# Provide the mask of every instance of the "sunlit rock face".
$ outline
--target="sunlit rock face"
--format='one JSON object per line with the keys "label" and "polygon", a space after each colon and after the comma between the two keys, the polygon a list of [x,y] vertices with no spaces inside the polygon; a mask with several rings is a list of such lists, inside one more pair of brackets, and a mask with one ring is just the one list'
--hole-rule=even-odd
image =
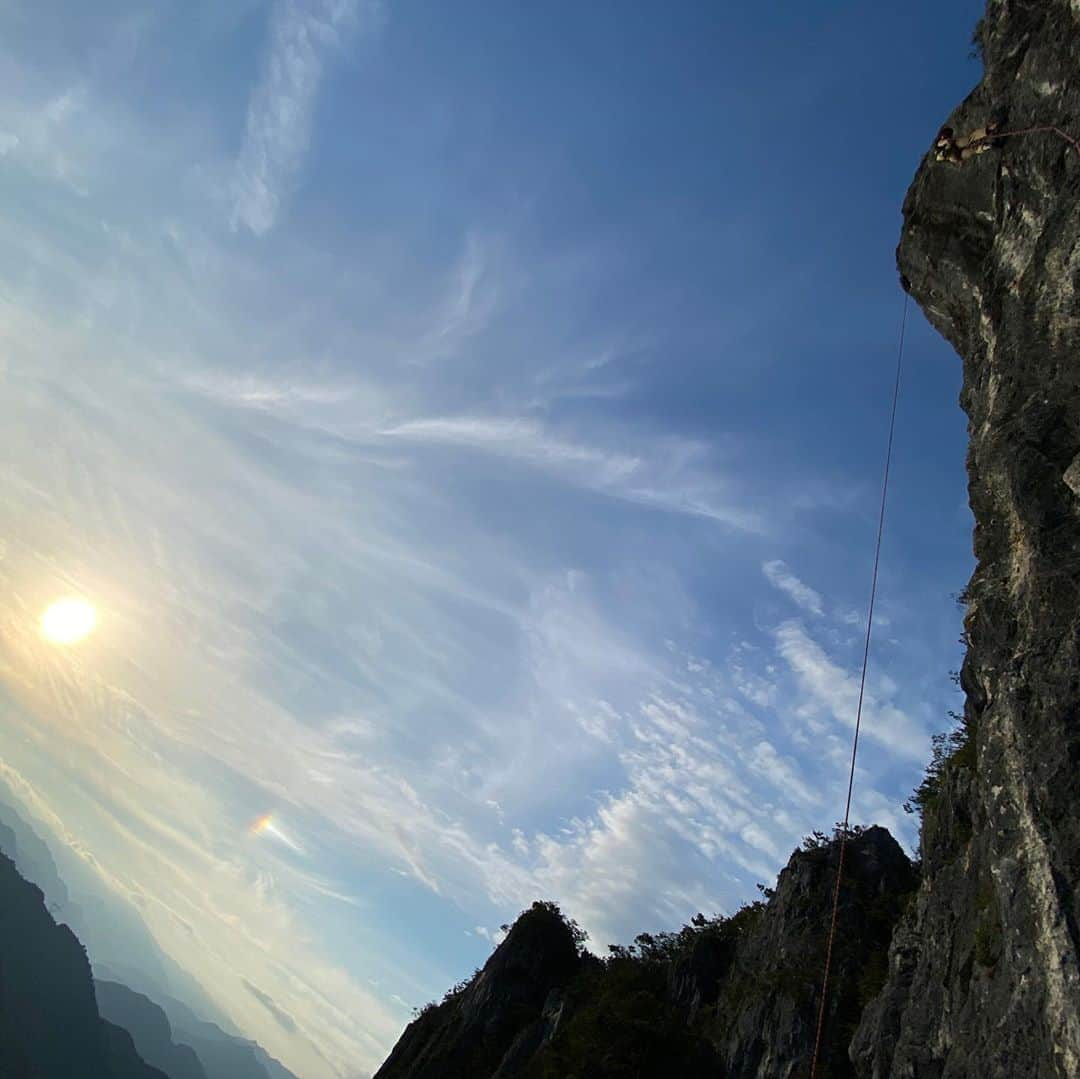
{"label": "sunlit rock face", "polygon": [[[852,1052],[861,1077],[1080,1076],[1080,969],[1078,965],[1080,841],[1080,158],[1067,140],[1051,131],[1014,136],[960,166],[925,159],[906,198],[899,264],[913,295],[936,328],[953,344],[964,362],[962,405],[969,417],[969,485],[977,560],[966,621],[970,647],[962,672],[967,722],[975,732],[973,750],[950,769],[924,828],[924,881],[919,897],[895,936],[886,988],[865,1015]],[[1080,138],[1080,4],[1066,0],[992,0],[979,31],[985,62],[985,78],[947,122],[959,135],[996,119],[1005,131],[1052,125]]]}

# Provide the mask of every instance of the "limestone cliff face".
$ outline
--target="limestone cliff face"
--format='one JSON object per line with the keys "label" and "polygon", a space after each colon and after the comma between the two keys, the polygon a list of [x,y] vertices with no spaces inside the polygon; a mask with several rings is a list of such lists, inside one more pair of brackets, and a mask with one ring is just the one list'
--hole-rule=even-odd
{"label": "limestone cliff face", "polygon": [[[928,318],[959,352],[965,369],[961,403],[969,417],[968,472],[977,568],[970,584],[966,631],[971,642],[961,675],[974,750],[946,770],[940,795],[925,817],[923,888],[893,942],[887,986],[866,1014],[852,1050],[860,1075],[869,1077],[1080,1076],[1080,892],[1080,610],[1080,154],[1055,133],[1010,136],[999,146],[958,166],[926,158],[907,196],[898,264]],[[996,119],[1005,131],[1052,125],[1080,137],[1080,4],[1074,0],[992,0],[980,28],[985,78],[948,121],[958,135]]]}

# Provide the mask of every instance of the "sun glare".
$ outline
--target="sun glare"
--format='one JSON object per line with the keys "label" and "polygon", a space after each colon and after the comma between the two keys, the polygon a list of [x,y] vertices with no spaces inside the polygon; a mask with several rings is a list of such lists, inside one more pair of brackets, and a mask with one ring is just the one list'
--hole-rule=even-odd
{"label": "sun glare", "polygon": [[42,635],[49,642],[60,645],[72,645],[84,639],[94,630],[97,623],[97,613],[94,607],[85,600],[77,598],[65,598],[52,603],[42,614],[40,625]]}

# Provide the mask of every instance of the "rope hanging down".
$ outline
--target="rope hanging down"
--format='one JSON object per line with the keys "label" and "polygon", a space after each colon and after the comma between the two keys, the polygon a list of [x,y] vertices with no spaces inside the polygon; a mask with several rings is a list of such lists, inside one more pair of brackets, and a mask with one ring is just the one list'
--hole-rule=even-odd
{"label": "rope hanging down", "polygon": [[890,421],[881,491],[881,498],[859,691],[846,800],[841,832],[830,929],[827,941],[825,964],[810,1079],[817,1079],[818,1069],[824,1034],[831,963],[837,927],[844,862],[849,831],[851,806],[867,674],[881,553],[899,396],[909,298],[906,292],[901,323]]}

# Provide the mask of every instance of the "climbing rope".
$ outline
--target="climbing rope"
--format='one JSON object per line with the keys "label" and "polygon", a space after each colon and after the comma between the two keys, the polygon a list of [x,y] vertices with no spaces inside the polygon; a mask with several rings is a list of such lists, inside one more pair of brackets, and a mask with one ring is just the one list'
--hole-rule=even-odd
{"label": "climbing rope", "polygon": [[963,164],[970,156],[979,155],[998,146],[1006,139],[1038,134],[1054,134],[1066,142],[1076,153],[1080,156],[1080,140],[1055,125],[1039,125],[1026,128],[1001,131],[992,128],[989,123],[980,136],[973,139],[974,132],[961,142],[954,137],[951,128],[943,128],[935,143],[935,153],[937,161],[948,162],[955,165]]}
{"label": "climbing rope", "polygon": [[[881,497],[859,691],[844,814],[841,830],[830,926],[827,944],[810,1078],[817,1079],[824,1037],[832,959],[838,923],[840,899],[846,851],[850,830],[850,816],[872,632],[873,618],[876,596],[899,397],[907,319],[910,299],[906,290],[898,344],[896,370],[886,454],[881,490]],[[1080,141],[1055,125],[1040,125],[1027,128],[989,133],[976,142],[989,146],[999,140],[1037,134],[1053,134],[1066,141],[1080,156]]]}
{"label": "climbing rope", "polygon": [[983,139],[978,141],[992,144],[995,140],[1041,133],[1052,133],[1063,139],[1080,155],[1080,141],[1066,132],[1054,125],[1044,125],[1029,128],[989,134]]}
{"label": "climbing rope", "polygon": [[897,354],[896,371],[887,446],[881,490],[881,496],[861,674],[844,814],[842,822],[830,928],[827,941],[826,954],[810,1079],[817,1079],[819,1060],[823,1042],[832,956],[837,929],[841,889],[846,849],[850,825],[850,815],[870,649],[886,508],[899,397],[909,297],[905,290],[905,294]]}

